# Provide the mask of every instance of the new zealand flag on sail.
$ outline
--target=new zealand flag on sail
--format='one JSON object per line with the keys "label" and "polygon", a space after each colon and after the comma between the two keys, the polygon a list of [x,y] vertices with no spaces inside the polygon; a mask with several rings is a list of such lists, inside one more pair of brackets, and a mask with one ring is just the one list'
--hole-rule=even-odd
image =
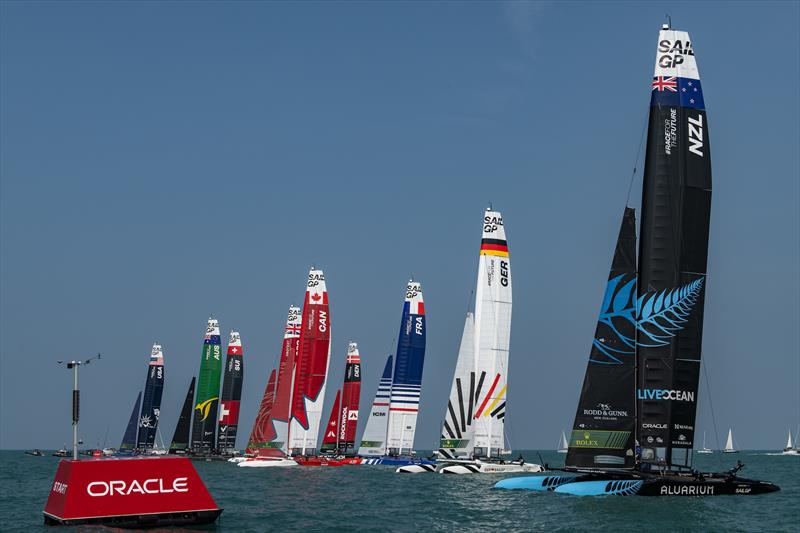
{"label": "new zealand flag on sail", "polygon": [[705,109],[704,102],[700,80],[688,78],[657,76],[653,78],[652,87],[651,106],[681,107],[697,109]]}

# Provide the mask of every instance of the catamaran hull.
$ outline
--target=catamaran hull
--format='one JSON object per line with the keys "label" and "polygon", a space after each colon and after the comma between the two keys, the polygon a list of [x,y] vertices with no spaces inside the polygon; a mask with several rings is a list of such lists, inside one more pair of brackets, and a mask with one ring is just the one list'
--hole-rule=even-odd
{"label": "catamaran hull", "polygon": [[279,459],[248,459],[237,464],[240,467],[256,468],[265,467],[291,467],[298,466],[298,463],[290,459],[281,458]]}
{"label": "catamaran hull", "polygon": [[496,463],[476,461],[472,461],[436,463],[426,461],[419,463],[402,466],[396,470],[396,473],[415,473],[436,472],[444,474],[456,474],[460,475],[473,474],[496,474],[519,473],[528,473],[543,472],[544,468],[538,464],[528,463]]}
{"label": "catamaran hull", "polygon": [[436,467],[436,462],[425,459],[412,458],[408,457],[364,457],[359,459],[359,464],[366,465],[377,465],[396,466],[401,467],[423,465]]}
{"label": "catamaran hull", "polygon": [[442,474],[457,474],[461,475],[470,474],[496,474],[519,473],[532,473],[545,471],[541,465],[530,463],[483,463],[477,462],[473,463],[450,464],[439,467],[437,471]]}
{"label": "catamaran hull", "polygon": [[500,481],[495,484],[494,488],[509,490],[527,490],[545,492],[553,492],[557,487],[566,483],[570,483],[576,480],[576,476],[559,476],[547,475],[545,476],[530,476],[509,478]]}
{"label": "catamaran hull", "polygon": [[704,478],[684,476],[629,476],[599,477],[590,475],[582,476],[542,476],[513,478],[499,481],[494,488],[510,490],[527,490],[553,492],[578,496],[629,495],[652,496],[705,496],[728,495],[750,495],[763,494],[780,490],[778,486],[771,483],[742,478],[716,477],[712,474],[706,474]]}

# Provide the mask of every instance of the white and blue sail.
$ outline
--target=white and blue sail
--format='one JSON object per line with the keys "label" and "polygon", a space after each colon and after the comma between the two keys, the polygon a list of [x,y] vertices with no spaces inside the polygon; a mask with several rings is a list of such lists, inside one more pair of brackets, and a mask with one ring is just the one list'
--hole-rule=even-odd
{"label": "white and blue sail", "polygon": [[386,445],[388,455],[398,455],[412,452],[420,400],[426,341],[425,312],[421,284],[412,280],[407,285],[401,322],[391,388]]}
{"label": "white and blue sail", "polygon": [[389,354],[374,399],[370,413],[358,451],[358,455],[367,456],[382,456],[386,454],[386,441],[388,425],[388,416],[392,382],[393,356]]}

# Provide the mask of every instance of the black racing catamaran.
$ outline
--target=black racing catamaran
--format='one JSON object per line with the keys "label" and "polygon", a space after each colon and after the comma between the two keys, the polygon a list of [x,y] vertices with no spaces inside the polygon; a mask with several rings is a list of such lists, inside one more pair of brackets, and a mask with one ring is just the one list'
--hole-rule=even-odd
{"label": "black racing catamaran", "polygon": [[496,484],[497,488],[549,491],[578,495],[694,495],[759,494],[780,490],[775,484],[737,477],[742,463],[725,473],[699,473],[691,465],[700,367],[711,198],[711,173],[708,130],[704,102],[692,44],[687,33],[664,26],[660,32],[652,91],[642,197],[640,238],[637,263],[634,209],[625,210],[570,439],[565,469],[558,475],[510,478]]}

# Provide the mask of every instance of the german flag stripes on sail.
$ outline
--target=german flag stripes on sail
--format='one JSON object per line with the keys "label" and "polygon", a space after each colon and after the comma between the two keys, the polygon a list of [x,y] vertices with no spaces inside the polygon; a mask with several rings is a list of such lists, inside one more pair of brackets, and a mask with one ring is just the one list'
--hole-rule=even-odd
{"label": "german flag stripes on sail", "polygon": [[503,239],[497,239],[483,238],[481,242],[480,255],[485,255],[505,257],[509,256],[507,241]]}

